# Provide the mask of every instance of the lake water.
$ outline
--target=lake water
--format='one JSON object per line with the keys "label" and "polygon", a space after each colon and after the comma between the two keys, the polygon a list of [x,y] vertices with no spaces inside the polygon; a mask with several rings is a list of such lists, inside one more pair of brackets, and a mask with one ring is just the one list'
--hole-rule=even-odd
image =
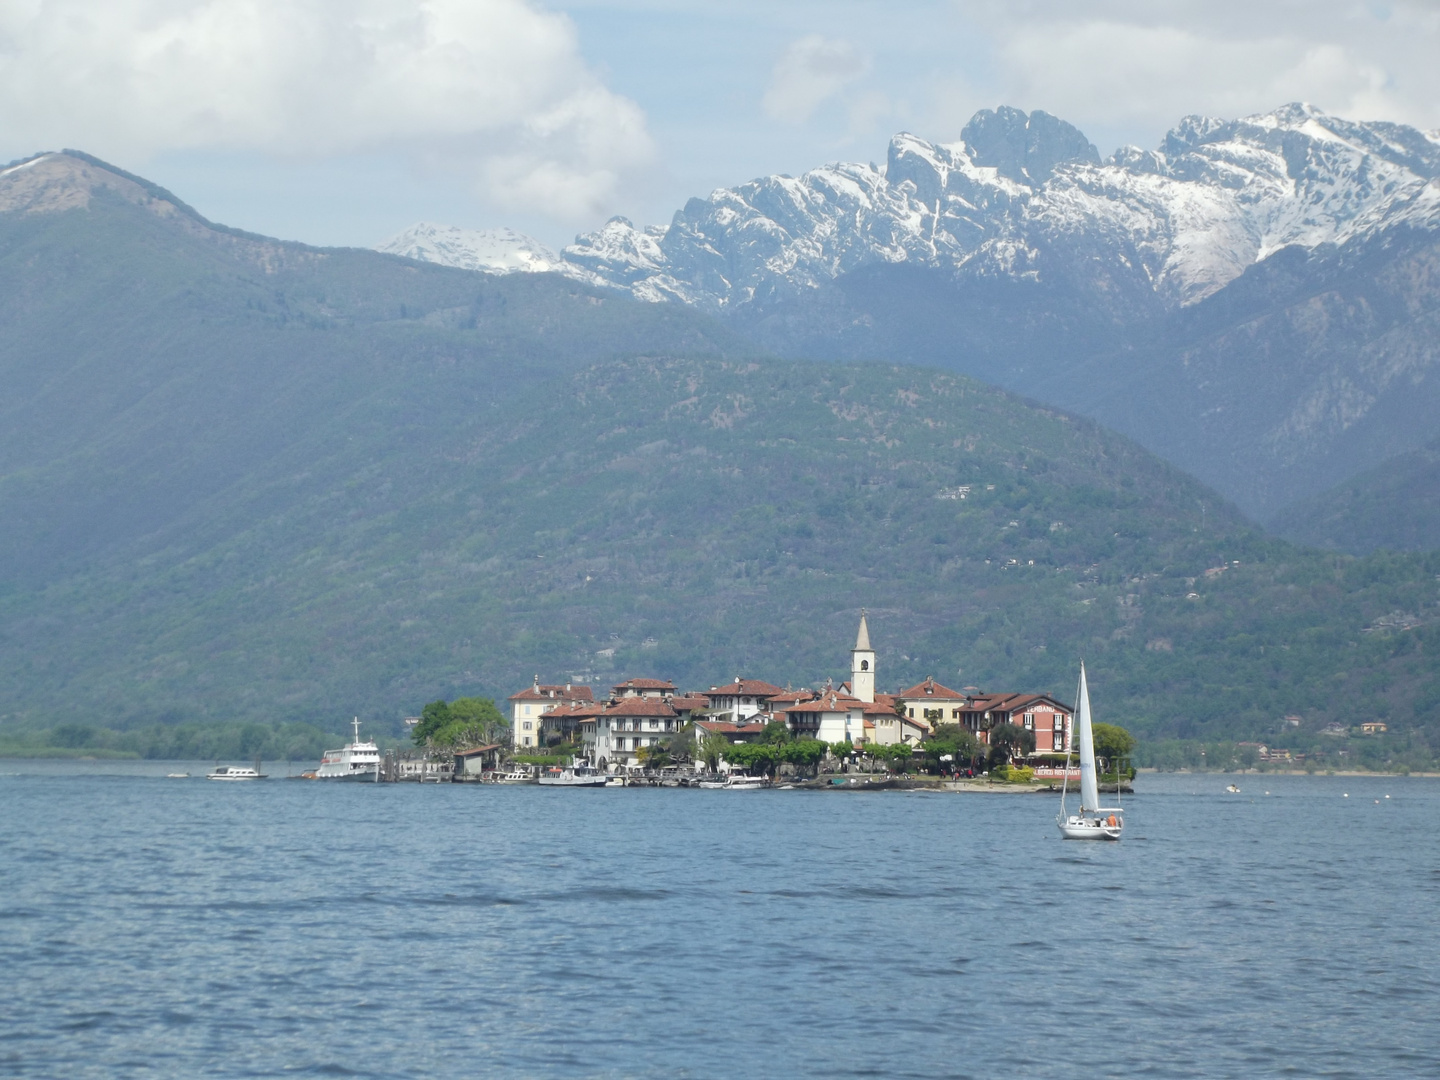
{"label": "lake water", "polygon": [[963,1076],[1440,1077],[1439,780],[1389,778],[1143,775],[1122,844],[1061,842],[1051,796],[908,793],[723,792],[432,785],[223,784],[163,778],[173,763],[0,762],[0,1075],[25,1077],[432,1076]]}

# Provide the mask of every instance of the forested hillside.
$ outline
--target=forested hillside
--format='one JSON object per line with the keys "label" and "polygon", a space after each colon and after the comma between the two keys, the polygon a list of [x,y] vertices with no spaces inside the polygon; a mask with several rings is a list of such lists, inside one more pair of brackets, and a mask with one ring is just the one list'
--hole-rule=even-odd
{"label": "forested hillside", "polygon": [[[54,157],[51,178],[0,207],[0,514],[9,526],[0,540],[0,736],[72,723],[133,729],[190,722],[302,722],[333,731],[351,714],[387,726],[434,697],[507,694],[532,678],[608,682],[645,673],[700,687],[737,675],[812,685],[843,676],[858,609],[869,608],[883,686],[934,676],[952,684],[1070,694],[1078,659],[1087,659],[1100,714],[1154,737],[1229,738],[1270,734],[1284,714],[1300,714],[1311,733],[1330,721],[1388,720],[1387,755],[1426,762],[1440,722],[1440,685],[1431,662],[1440,564],[1426,555],[1347,558],[1268,540],[1211,490],[1108,430],[964,378],[919,367],[766,360],[708,319],[680,307],[647,305],[550,276],[499,279],[362,252],[323,252],[214,229],[157,190],[78,158]],[[231,728],[237,739],[292,743],[291,731]],[[205,740],[188,728],[173,743],[198,748]]]}

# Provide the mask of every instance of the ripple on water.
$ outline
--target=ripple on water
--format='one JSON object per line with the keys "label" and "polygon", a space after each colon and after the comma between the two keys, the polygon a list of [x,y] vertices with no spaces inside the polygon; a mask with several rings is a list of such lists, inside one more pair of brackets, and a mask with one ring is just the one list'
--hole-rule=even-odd
{"label": "ripple on water", "polygon": [[[18,1077],[632,1075],[994,1076],[998,1061],[1029,1076],[1148,1076],[1440,1076],[1433,1018],[1440,1010],[1440,945],[1428,928],[1440,879],[1440,782],[1347,779],[1348,800],[1324,777],[1267,777],[1270,798],[1251,800],[1194,791],[1207,777],[1146,777],[1129,810],[1130,833],[1121,845],[1065,845],[1054,833],[1052,800],[777,793],[745,804],[680,791],[624,792],[605,800],[527,789],[351,789],[282,783],[244,793],[117,774],[99,780],[54,771],[0,784],[6,835],[0,850],[1,1073]],[[1336,812],[1375,824],[1337,831]]]}

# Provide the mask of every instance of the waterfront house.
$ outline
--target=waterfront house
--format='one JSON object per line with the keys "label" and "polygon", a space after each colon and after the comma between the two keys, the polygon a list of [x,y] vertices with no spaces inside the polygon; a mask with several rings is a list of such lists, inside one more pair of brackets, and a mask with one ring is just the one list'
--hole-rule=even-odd
{"label": "waterfront house", "polygon": [[667,701],[649,696],[634,695],[619,699],[592,718],[582,721],[579,728],[586,758],[602,768],[614,765],[639,765],[639,750],[669,738],[683,726],[678,713]]}
{"label": "waterfront house", "polygon": [[532,686],[509,697],[512,708],[512,744],[516,751],[544,745],[541,717],[562,704],[593,703],[593,692],[589,686],[555,685],[540,685],[536,676]]}
{"label": "waterfront house", "polygon": [[723,686],[712,686],[705,696],[709,702],[708,718],[714,720],[724,720],[734,724],[740,724],[769,711],[769,701],[785,692],[781,688],[760,680],[745,680],[737,676],[733,683]]}
{"label": "waterfront house", "polygon": [[931,678],[899,692],[895,697],[901,713],[907,720],[928,722],[932,729],[943,724],[961,724],[968,705],[968,694],[948,688]]}
{"label": "waterfront house", "polygon": [[797,738],[816,738],[828,743],[848,742],[856,746],[875,739],[876,722],[896,716],[893,710],[883,705],[867,702],[836,690],[822,693],[812,700],[798,703],[787,708],[783,715],[788,729]]}
{"label": "waterfront house", "polygon": [[977,736],[983,744],[990,744],[990,732],[1000,724],[1013,723],[1034,732],[1036,752],[1066,752],[1071,749],[1072,732],[1072,716],[1070,707],[1047,695],[1003,693],[967,695],[958,722]]}

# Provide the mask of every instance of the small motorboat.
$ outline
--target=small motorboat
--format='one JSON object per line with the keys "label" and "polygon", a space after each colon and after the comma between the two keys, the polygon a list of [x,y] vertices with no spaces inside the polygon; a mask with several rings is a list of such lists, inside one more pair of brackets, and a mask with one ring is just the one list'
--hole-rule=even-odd
{"label": "small motorboat", "polygon": [[1228,785],[1225,790],[1229,793],[1240,793],[1240,788],[1236,785],[1232,783]]}
{"label": "small motorboat", "polygon": [[187,772],[180,772],[178,773],[170,773],[166,774],[166,778],[189,778],[190,774]]}
{"label": "small motorboat", "polygon": [[268,779],[266,775],[259,772],[258,768],[239,766],[218,766],[207,775],[207,779],[222,781],[251,781]]}
{"label": "small motorboat", "polygon": [[535,784],[536,780],[529,770],[518,766],[504,773],[497,773],[493,778],[492,782],[500,784]]}
{"label": "small motorboat", "polygon": [[751,776],[733,774],[723,780],[701,781],[699,786],[704,789],[739,791],[761,790],[771,786],[770,780],[763,776]]}

